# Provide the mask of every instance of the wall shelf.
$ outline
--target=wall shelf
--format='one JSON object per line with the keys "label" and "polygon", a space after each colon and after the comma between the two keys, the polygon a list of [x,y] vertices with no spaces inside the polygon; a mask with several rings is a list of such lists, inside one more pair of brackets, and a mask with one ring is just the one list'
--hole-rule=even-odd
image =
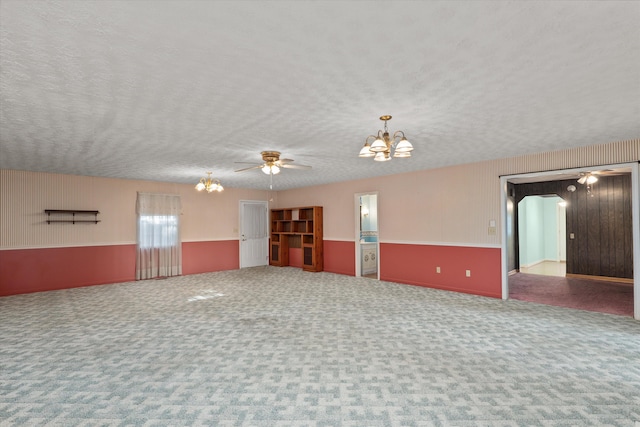
{"label": "wall shelf", "polygon": [[[56,223],[92,223],[96,224],[101,221],[97,219],[97,216],[100,212],[96,210],[68,210],[48,209],[43,210],[47,215],[47,224]],[[88,219],[89,215],[93,215],[93,219]],[[58,215],[57,219],[51,219],[54,214],[54,218]]]}
{"label": "wall shelf", "polygon": [[271,209],[271,236],[270,264],[277,266],[289,266],[289,248],[300,248],[302,252],[302,268],[307,271],[319,272],[323,270],[323,208],[319,206],[278,209]]}

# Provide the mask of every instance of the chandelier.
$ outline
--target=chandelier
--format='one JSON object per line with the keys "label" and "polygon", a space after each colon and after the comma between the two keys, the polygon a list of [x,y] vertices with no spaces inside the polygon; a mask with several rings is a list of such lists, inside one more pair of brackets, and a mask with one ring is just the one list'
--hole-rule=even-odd
{"label": "chandelier", "polygon": [[[411,152],[413,148],[412,144],[408,141],[402,131],[398,131],[394,132],[391,138],[387,126],[387,121],[393,117],[389,115],[380,116],[380,120],[384,121],[384,131],[379,130],[377,135],[371,135],[366,138],[365,143],[359,153],[359,157],[373,157],[375,161],[389,161],[392,157],[401,158],[406,158],[411,157]],[[373,137],[373,143],[369,142]]]}
{"label": "chandelier", "polygon": [[196,191],[201,191],[205,190],[210,193],[216,191],[221,193],[224,189],[219,180],[217,179],[212,179],[211,176],[212,172],[207,172],[207,177],[201,178],[199,182],[195,187]]}

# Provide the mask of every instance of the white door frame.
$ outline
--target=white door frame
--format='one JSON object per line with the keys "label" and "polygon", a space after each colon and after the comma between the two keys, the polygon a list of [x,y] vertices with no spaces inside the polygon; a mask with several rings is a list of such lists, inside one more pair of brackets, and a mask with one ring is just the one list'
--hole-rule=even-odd
{"label": "white door frame", "polygon": [[[557,262],[566,262],[566,207],[562,206],[558,203],[556,206],[556,214],[557,228],[556,232],[557,256]],[[562,258],[564,253],[564,259]]]}
{"label": "white door frame", "polygon": [[360,229],[360,197],[370,195],[376,195],[377,226],[378,236],[376,243],[377,279],[380,280],[380,237],[379,194],[376,190],[371,192],[366,192],[354,194],[354,212],[355,236],[354,240],[355,244],[355,277],[361,277],[362,268],[361,261]]}
{"label": "white door frame", "polygon": [[507,210],[507,183],[510,179],[521,178],[529,178],[556,175],[560,172],[567,172],[571,173],[588,172],[596,169],[627,168],[631,168],[631,194],[632,216],[633,264],[634,278],[633,276],[634,290],[634,318],[640,321],[640,200],[640,180],[639,163],[634,163],[612,164],[570,169],[503,176],[500,177],[501,233],[501,266],[502,288],[502,299],[507,300],[509,295],[508,282],[508,256],[506,244],[507,238],[506,220]]}
{"label": "white door frame", "polygon": [[266,234],[264,243],[266,251],[266,258],[263,265],[269,265],[269,216],[268,201],[256,200],[239,200],[239,205],[239,268],[245,268],[247,263],[243,258],[243,245],[244,237],[243,222],[244,206],[249,204],[256,205],[260,205],[264,206],[265,212],[265,226]]}

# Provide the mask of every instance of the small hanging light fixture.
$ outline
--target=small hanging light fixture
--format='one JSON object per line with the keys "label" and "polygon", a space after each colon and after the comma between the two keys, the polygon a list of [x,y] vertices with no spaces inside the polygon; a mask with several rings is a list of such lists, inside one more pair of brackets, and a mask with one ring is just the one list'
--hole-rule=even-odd
{"label": "small hanging light fixture", "polygon": [[220,182],[220,180],[216,179],[212,179],[211,176],[212,172],[207,172],[207,177],[202,177],[195,187],[196,191],[201,191],[205,190],[210,193],[216,191],[221,193],[224,189]]}
{"label": "small hanging light fixture", "polygon": [[598,180],[597,176],[596,176],[590,172],[586,172],[588,173],[583,173],[577,181],[579,183],[585,185],[586,183],[586,187],[587,193],[590,197],[594,197],[594,195],[592,191],[593,185],[594,183],[598,181]]}
{"label": "small hanging light fixture", "polygon": [[[389,161],[392,157],[401,158],[406,158],[411,157],[411,151],[413,151],[413,146],[406,138],[403,131],[396,131],[391,138],[387,126],[387,121],[393,117],[389,115],[380,116],[380,120],[384,121],[384,131],[380,129],[376,135],[371,135],[366,138],[365,143],[359,153],[359,157],[373,157],[375,161]],[[373,143],[369,142],[373,137]]]}

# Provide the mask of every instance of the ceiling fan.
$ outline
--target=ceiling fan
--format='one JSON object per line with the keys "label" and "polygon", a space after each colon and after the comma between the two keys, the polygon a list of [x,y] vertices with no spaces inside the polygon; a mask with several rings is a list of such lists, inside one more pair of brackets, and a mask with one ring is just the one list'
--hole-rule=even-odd
{"label": "ceiling fan", "polygon": [[263,151],[261,152],[263,163],[259,164],[244,162],[235,162],[238,164],[252,164],[252,166],[234,171],[237,172],[242,172],[260,168],[265,174],[272,175],[278,174],[282,168],[299,169],[311,169],[311,166],[305,165],[299,165],[290,164],[295,160],[289,159],[280,159],[280,152],[276,151]]}
{"label": "ceiling fan", "polygon": [[590,171],[580,173],[580,178],[576,181],[580,184],[588,184],[586,185],[592,184],[598,181],[598,176],[611,176],[620,175],[620,172],[609,169],[602,170]]}
{"label": "ceiling fan", "polygon": [[587,173],[582,173],[581,172],[580,177],[577,181],[578,183],[583,185],[586,184],[591,184],[595,183],[598,179],[596,175],[595,174],[590,172],[585,172]]}

